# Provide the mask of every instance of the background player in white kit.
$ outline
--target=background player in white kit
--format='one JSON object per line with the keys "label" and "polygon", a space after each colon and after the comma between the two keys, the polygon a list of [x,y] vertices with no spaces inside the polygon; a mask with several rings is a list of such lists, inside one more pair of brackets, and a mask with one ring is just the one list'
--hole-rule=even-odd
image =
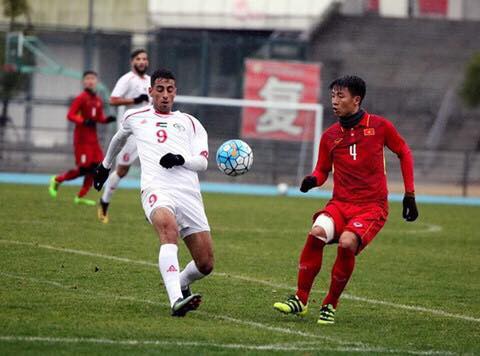
{"label": "background player in white kit", "polygon": [[[206,170],[208,162],[208,141],[206,131],[196,118],[178,111],[171,111],[176,93],[175,76],[168,70],[159,70],[152,74],[149,92],[153,100],[153,104],[136,110],[128,110],[125,114],[120,128],[111,141],[105,158],[96,170],[94,185],[97,190],[101,189],[107,177],[114,158],[130,136],[135,136],[141,165],[141,193],[142,204],[147,218],[157,232],[161,245],[159,255],[159,267],[170,301],[173,316],[184,316],[188,311],[196,309],[201,301],[201,295],[189,292],[191,283],[211,273],[214,264],[213,245],[208,222],[204,209],[197,172]],[[193,259],[180,274],[177,243],[178,235],[182,237]]]}
{"label": "background player in white kit", "polygon": [[[113,106],[119,106],[119,111],[117,117],[123,117],[125,107],[129,109],[139,108],[147,104],[149,100],[148,89],[150,86],[150,78],[146,73],[149,64],[147,54],[144,49],[137,49],[131,53],[130,58],[131,71],[123,75],[117,82],[111,94],[110,103]],[[104,191],[99,203],[98,212],[98,217],[101,222],[108,223],[108,207],[112,196],[120,181],[128,172],[131,165],[138,157],[137,149],[134,136],[130,136],[125,145],[117,157],[115,170],[109,177],[106,183]]]}

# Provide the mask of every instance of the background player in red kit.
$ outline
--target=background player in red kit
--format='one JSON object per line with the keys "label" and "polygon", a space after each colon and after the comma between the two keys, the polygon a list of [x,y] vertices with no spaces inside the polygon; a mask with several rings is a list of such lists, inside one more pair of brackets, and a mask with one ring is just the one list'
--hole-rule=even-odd
{"label": "background player in red kit", "polygon": [[86,71],[83,75],[83,82],[84,91],[73,100],[67,115],[67,119],[75,123],[74,136],[74,152],[77,167],[61,174],[52,177],[50,181],[49,192],[52,197],[56,198],[59,185],[64,181],[72,180],[80,176],[85,176],[82,188],[74,199],[75,204],[97,205],[94,200],[83,198],[88,192],[93,182],[93,171],[96,167],[103,159],[103,152],[99,144],[97,135],[96,126],[97,123],[107,123],[115,121],[115,117],[105,117],[103,109],[103,102],[96,92],[97,80],[98,82],[97,73],[93,71]]}
{"label": "background player in red kit", "polygon": [[313,224],[300,257],[296,295],[289,297],[286,301],[274,303],[274,308],[282,313],[301,315],[306,314],[309,294],[314,280],[321,268],[324,245],[331,243],[338,242],[337,256],[332,271],[329,291],[322,303],[318,324],[334,324],[335,313],[340,296],[353,272],[356,256],[371,242],[385,224],[388,213],[387,189],[384,153],[385,146],[399,156],[404,183],[405,193],[403,201],[403,218],[407,221],[414,221],[418,216],[414,192],[413,160],[409,147],[391,123],[383,117],[365,112],[360,106],[366,92],[365,82],[357,76],[346,76],[333,81],[330,86],[333,111],[339,120],[324,132],[321,139],[317,164],[311,175],[304,178],[300,190],[305,193],[312,188],[322,185],[326,180],[330,171],[333,172],[334,185],[332,198],[323,209],[313,215]]}

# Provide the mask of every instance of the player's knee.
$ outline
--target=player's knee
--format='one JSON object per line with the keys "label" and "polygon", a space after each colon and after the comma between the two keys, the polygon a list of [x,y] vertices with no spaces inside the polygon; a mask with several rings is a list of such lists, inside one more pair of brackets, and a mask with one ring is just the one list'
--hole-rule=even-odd
{"label": "player's knee", "polygon": [[214,262],[213,258],[208,258],[206,259],[201,261],[197,264],[197,268],[201,273],[205,275],[209,275],[213,270],[214,266]]}
{"label": "player's knee", "polygon": [[323,239],[322,240],[326,239],[327,235],[326,232],[324,228],[320,226],[313,226],[309,234],[315,237]]}
{"label": "player's knee", "polygon": [[152,218],[152,222],[154,227],[157,232],[161,243],[177,243],[178,234],[178,230],[176,224],[168,220],[161,217],[154,212]]}
{"label": "player's knee", "polygon": [[339,243],[339,247],[351,250],[352,252],[356,252],[359,244],[358,239],[354,233],[350,232],[345,232],[340,236]]}

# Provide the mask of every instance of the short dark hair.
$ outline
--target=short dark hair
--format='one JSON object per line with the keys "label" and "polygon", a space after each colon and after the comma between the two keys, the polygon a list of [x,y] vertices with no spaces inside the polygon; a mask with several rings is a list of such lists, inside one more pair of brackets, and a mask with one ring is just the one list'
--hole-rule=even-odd
{"label": "short dark hair", "polygon": [[336,87],[339,88],[347,88],[352,95],[353,96],[360,96],[360,103],[362,102],[366,94],[366,85],[365,81],[361,78],[357,76],[353,75],[347,75],[336,79],[329,85],[329,89],[331,90]]}
{"label": "short dark hair", "polygon": [[147,53],[145,49],[141,48],[139,49],[137,49],[131,52],[130,56],[130,60],[132,60],[137,56],[142,53]]}
{"label": "short dark hair", "polygon": [[160,78],[165,79],[171,79],[175,81],[176,79],[174,75],[170,70],[164,69],[157,69],[151,76],[151,85],[153,88],[156,79]]}
{"label": "short dark hair", "polygon": [[97,77],[98,77],[98,76],[97,72],[96,72],[92,70],[87,70],[83,72],[82,78],[84,78],[88,75],[93,75]]}

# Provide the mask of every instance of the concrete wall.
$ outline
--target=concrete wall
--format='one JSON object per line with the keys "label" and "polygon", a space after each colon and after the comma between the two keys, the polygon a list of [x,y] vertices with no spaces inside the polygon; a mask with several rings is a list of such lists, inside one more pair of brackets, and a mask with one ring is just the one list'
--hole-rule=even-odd
{"label": "concrete wall", "polygon": [[[120,1],[110,0],[93,0],[93,26],[98,29],[109,30],[145,31],[149,28],[147,12],[147,0],[124,0]],[[88,27],[89,0],[76,0],[72,1],[58,0],[30,0],[29,3],[31,10],[31,19],[34,25],[40,26],[84,28]],[[0,1],[0,24],[9,24],[9,19],[4,17],[2,4]],[[27,22],[24,17],[18,17],[17,22]]]}

